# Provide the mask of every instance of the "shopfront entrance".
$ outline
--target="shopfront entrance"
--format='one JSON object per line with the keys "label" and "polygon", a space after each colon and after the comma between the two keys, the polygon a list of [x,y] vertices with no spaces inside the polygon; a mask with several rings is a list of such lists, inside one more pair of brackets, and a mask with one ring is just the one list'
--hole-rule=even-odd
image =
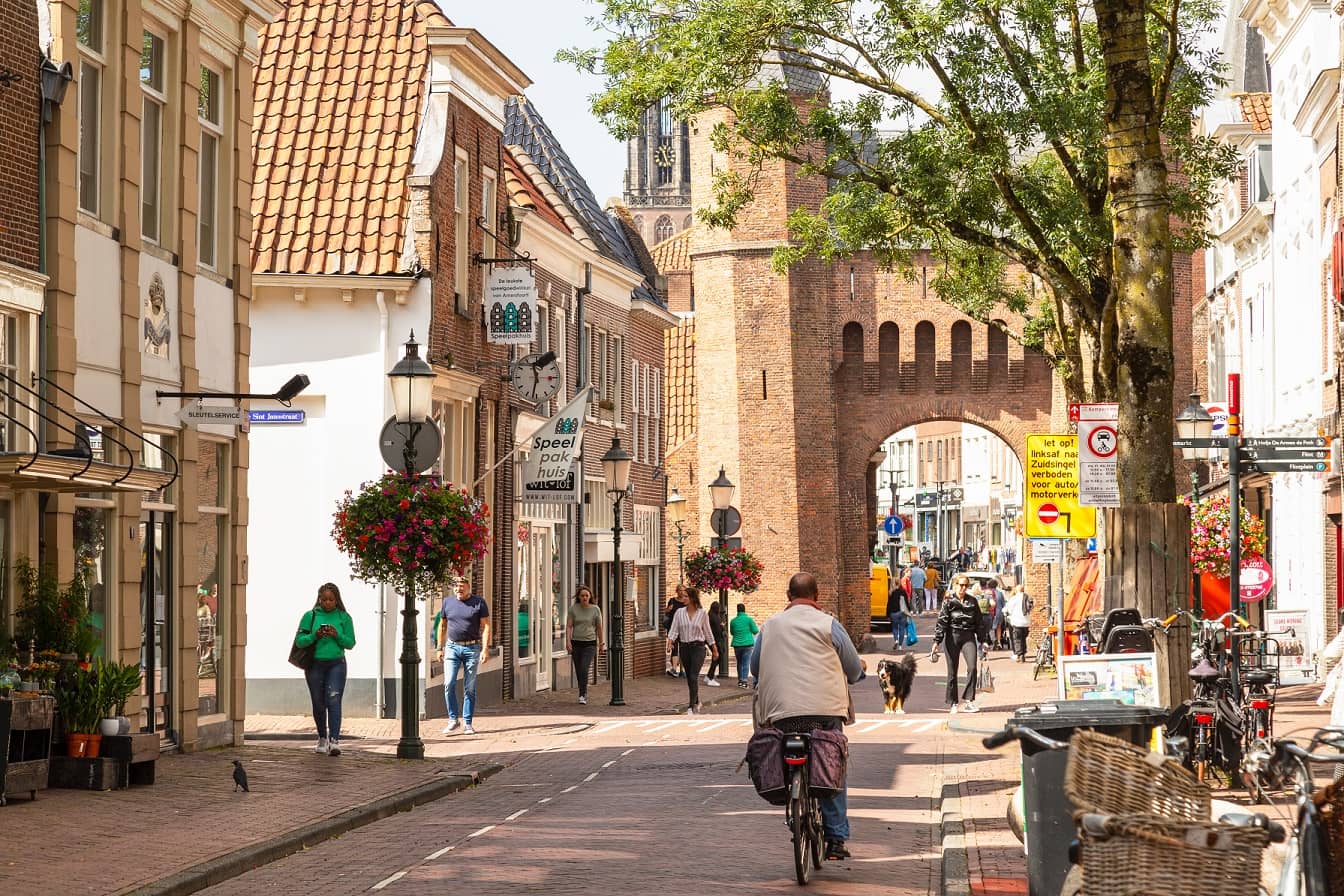
{"label": "shopfront entrance", "polygon": [[148,510],[141,513],[139,527],[141,549],[141,618],[143,622],[141,645],[141,682],[142,712],[140,730],[147,732],[159,732],[167,739],[176,741],[176,734],[171,728],[173,716],[173,653],[172,649],[174,609],[173,512]]}
{"label": "shopfront entrance", "polygon": [[552,667],[553,645],[551,621],[555,606],[552,569],[555,558],[554,532],[551,526],[529,521],[519,522],[516,561],[518,583],[517,614],[517,655],[520,663],[531,660],[535,665],[535,691],[548,690],[552,685]]}

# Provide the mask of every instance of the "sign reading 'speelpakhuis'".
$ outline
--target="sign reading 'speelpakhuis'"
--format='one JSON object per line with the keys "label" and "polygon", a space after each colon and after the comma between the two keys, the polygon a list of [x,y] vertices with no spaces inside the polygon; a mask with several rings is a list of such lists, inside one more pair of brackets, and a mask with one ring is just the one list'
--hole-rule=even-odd
{"label": "sign reading 'speelpakhuis'", "polygon": [[522,502],[578,503],[581,496],[581,488],[576,459],[581,448],[583,424],[591,394],[591,389],[585,389],[538,429],[532,438],[532,446],[522,464]]}
{"label": "sign reading 'speelpakhuis'", "polygon": [[532,270],[525,266],[493,268],[487,277],[484,292],[484,302],[487,324],[487,341],[496,344],[529,344],[536,338],[537,294]]}

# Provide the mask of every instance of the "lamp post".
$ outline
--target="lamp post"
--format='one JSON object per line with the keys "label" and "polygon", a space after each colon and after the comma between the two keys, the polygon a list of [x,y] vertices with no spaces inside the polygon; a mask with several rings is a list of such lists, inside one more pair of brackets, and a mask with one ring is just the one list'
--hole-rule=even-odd
{"label": "lamp post", "polygon": [[669,521],[673,524],[675,531],[675,538],[678,554],[678,582],[684,575],[684,561],[683,557],[684,543],[686,537],[683,526],[686,516],[686,498],[680,495],[678,489],[674,487],[665,504]]}
{"label": "lamp post", "polygon": [[630,472],[633,456],[621,446],[619,437],[614,437],[611,446],[601,459],[603,465],[607,492],[613,498],[613,559],[615,583],[612,612],[610,617],[609,654],[609,671],[611,678],[611,691],[610,706],[623,706],[624,642],[624,592],[623,573],[620,556],[620,543],[622,527],[622,502],[630,485]]}
{"label": "lamp post", "polygon": [[[735,486],[726,476],[724,468],[721,466],[718,476],[709,486],[713,506],[717,514],[719,546],[723,549],[727,549],[727,540],[728,512],[731,508]],[[719,588],[719,604],[723,620],[729,619],[727,608],[727,588]],[[720,653],[721,668],[711,664],[711,672],[722,671],[726,677],[728,665],[727,657]]]}
{"label": "lamp post", "polygon": [[[405,346],[405,354],[387,374],[392,393],[396,423],[406,428],[405,446],[403,450],[404,473],[409,478],[418,472],[415,439],[429,414],[434,376],[433,368],[419,356],[419,347],[412,332]],[[424,759],[424,745],[419,736],[418,715],[419,702],[417,693],[420,657],[417,644],[418,630],[414,579],[408,575],[404,586],[403,627],[403,645],[400,661],[402,669],[401,690],[401,734],[397,749],[397,758]]]}
{"label": "lamp post", "polygon": [[[1210,447],[1199,443],[1216,443],[1211,437],[1214,420],[1202,405],[1199,393],[1191,393],[1189,403],[1175,418],[1177,436],[1184,443],[1181,447],[1183,459],[1192,462],[1198,460],[1202,447]],[[1239,570],[1240,555],[1239,532],[1239,501],[1232,499],[1231,506],[1233,510],[1230,522],[1230,568]],[[1192,594],[1196,616],[1202,616],[1202,600],[1200,578],[1192,569]],[[1198,498],[1198,480],[1196,471],[1191,467],[1191,513]],[[1236,495],[1240,485],[1234,468],[1230,472],[1229,488],[1232,495]],[[1238,596],[1234,590],[1229,596],[1231,608],[1236,611]]]}

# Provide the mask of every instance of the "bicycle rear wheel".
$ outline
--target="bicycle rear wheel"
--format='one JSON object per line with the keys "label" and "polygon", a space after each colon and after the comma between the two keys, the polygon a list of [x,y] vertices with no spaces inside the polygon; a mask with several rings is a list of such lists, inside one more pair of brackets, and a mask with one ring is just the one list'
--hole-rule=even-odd
{"label": "bicycle rear wheel", "polygon": [[812,870],[808,853],[812,836],[812,820],[809,813],[806,782],[801,769],[795,769],[792,773],[788,811],[791,822],[792,840],[796,879],[799,885],[807,885]]}
{"label": "bicycle rear wheel", "polygon": [[823,860],[823,828],[820,813],[819,802],[814,798],[809,799],[811,820],[810,829],[810,850],[812,862],[814,869],[821,869]]}

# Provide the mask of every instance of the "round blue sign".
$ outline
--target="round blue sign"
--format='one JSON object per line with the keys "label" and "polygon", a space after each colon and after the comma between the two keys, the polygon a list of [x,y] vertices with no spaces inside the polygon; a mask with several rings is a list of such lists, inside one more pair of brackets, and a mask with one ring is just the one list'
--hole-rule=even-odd
{"label": "round blue sign", "polygon": [[904,525],[899,516],[892,515],[885,518],[883,525],[883,529],[886,534],[893,537],[898,536],[903,532]]}

